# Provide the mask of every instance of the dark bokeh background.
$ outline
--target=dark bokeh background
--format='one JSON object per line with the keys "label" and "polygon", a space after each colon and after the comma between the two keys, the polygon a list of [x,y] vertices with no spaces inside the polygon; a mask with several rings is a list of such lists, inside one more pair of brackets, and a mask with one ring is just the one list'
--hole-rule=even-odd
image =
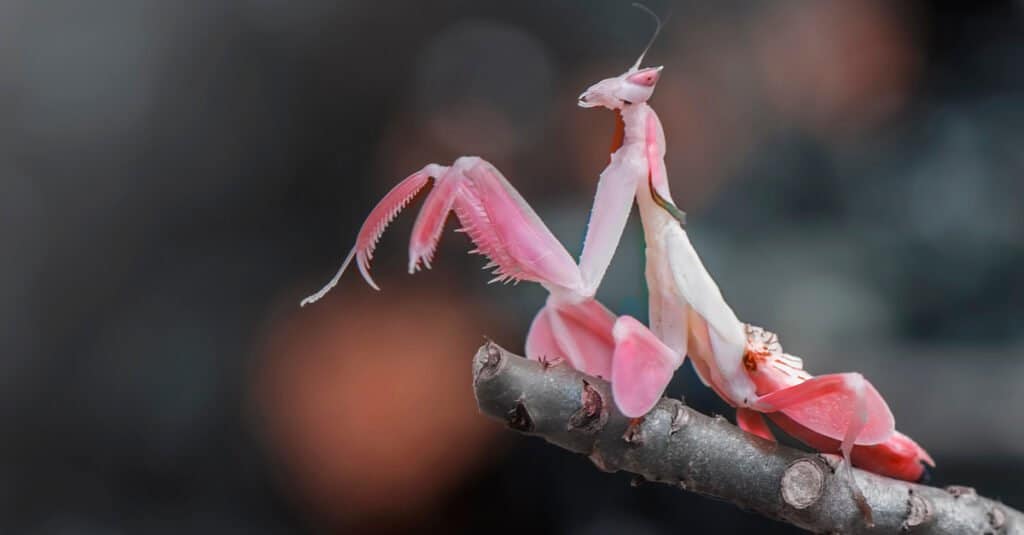
{"label": "dark bokeh background", "polygon": [[[475,412],[468,361],[485,334],[516,350],[545,294],[533,285],[489,286],[463,236],[447,233],[432,272],[403,274],[410,213],[383,239],[375,265],[383,293],[372,292],[352,272],[324,302],[299,310],[297,301],[330,277],[374,202],[396,181],[428,162],[448,163],[460,154],[481,154],[501,168],[573,252],[578,252],[597,175],[604,163],[613,122],[609,112],[576,109],[575,96],[592,81],[625,71],[651,32],[650,19],[621,0],[532,2],[283,0],[5,0],[0,3],[0,320],[0,532],[40,534],[205,533],[650,533],[790,529],[720,503],[652,485],[632,488],[627,476],[599,473],[584,459],[504,431]],[[1024,318],[1024,2],[738,1],[651,3],[673,16],[648,61],[667,66],[652,103],[666,125],[673,196],[690,215],[690,235],[741,318],[775,329],[812,372],[864,371],[889,400],[902,430],[918,439],[938,460],[937,483],[963,483],[1015,506],[1024,507]],[[599,295],[613,310],[645,317],[641,234],[633,224]],[[685,368],[670,389],[702,409],[731,415]]]}

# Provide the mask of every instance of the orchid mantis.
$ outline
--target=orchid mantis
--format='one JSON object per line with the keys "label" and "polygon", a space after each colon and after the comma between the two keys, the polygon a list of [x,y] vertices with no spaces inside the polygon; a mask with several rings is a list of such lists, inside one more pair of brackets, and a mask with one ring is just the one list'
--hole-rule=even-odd
{"label": "orchid mantis", "polygon": [[[700,379],[737,410],[738,425],[747,431],[773,441],[762,415],[766,415],[782,429],[820,451],[841,453],[854,494],[863,503],[849,466],[855,464],[871,471],[908,480],[920,479],[932,458],[911,439],[895,431],[893,415],[877,390],[857,372],[813,377],[803,369],[801,359],[785,353],[774,334],[741,322],[730,308],[690,242],[684,227],[684,215],[671,198],[664,161],[665,141],[659,117],[648,104],[663,68],[641,66],[647,48],[625,73],[594,84],[579,96],[579,107],[604,107],[615,112],[617,128],[611,161],[600,176],[579,265],[495,166],[478,157],[461,157],[449,166],[430,164],[401,181],[374,207],[337,274],[323,289],[302,301],[303,306],[319,299],[333,287],[353,260],[369,286],[379,289],[368,273],[376,243],[390,222],[427,184],[434,183],[414,224],[409,249],[409,272],[430,266],[448,214],[453,211],[478,252],[488,258],[498,281],[534,281],[548,290],[549,297],[532,322],[526,341],[526,356],[535,359],[562,359],[578,370],[610,380],[616,405],[627,416],[641,418],[659,399],[672,376],[689,354]],[[617,317],[594,298],[626,225],[635,198],[638,205],[646,242],[646,277],[649,290],[649,328],[630,316]]]}
{"label": "orchid mantis", "polygon": [[[686,354],[690,356],[700,379],[737,410],[738,425],[747,431],[773,441],[762,413],[792,435],[820,451],[842,453],[851,487],[862,509],[868,510],[850,471],[851,462],[877,473],[914,481],[925,475],[925,464],[935,466],[928,454],[908,437],[895,431],[893,415],[877,390],[858,373],[833,374],[815,377],[804,371],[801,359],[785,353],[774,334],[740,321],[701,262],[686,233],[681,211],[676,207],[669,192],[664,162],[665,144],[661,123],[648,103],[662,68],[639,68],[643,55],[626,73],[596,83],[579,96],[580,107],[602,106],[617,113],[616,139],[622,139],[608,169],[616,167],[620,185],[633,184],[645,234],[650,330],[631,318],[621,317],[615,325],[611,383],[616,402],[625,415],[639,416],[654,406]],[[624,196],[617,201],[625,206],[633,200]]]}

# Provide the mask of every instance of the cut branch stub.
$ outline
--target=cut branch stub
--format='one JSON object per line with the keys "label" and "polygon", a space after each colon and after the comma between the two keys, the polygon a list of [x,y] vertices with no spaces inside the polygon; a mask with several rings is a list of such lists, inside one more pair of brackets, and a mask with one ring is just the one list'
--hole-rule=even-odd
{"label": "cut branch stub", "polygon": [[787,504],[796,509],[805,509],[815,503],[821,497],[824,486],[825,475],[820,464],[809,458],[802,458],[791,463],[784,473],[780,485],[780,489],[783,499]]}

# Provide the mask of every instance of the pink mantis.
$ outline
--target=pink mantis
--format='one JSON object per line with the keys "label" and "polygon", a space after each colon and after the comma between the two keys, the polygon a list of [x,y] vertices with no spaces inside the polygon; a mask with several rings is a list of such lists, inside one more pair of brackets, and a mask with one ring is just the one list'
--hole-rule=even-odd
{"label": "pink mantis", "polygon": [[[596,83],[579,96],[580,107],[604,107],[615,112],[617,128],[611,162],[601,174],[578,266],[521,196],[493,165],[477,157],[460,157],[450,166],[430,164],[405,179],[389,192],[371,212],[337,275],[321,290],[303,301],[304,305],[319,299],[337,282],[353,259],[369,285],[378,289],[368,272],[376,242],[394,217],[430,182],[435,186],[425,200],[413,228],[409,249],[409,273],[430,265],[449,212],[454,212],[479,254],[487,256],[498,280],[533,280],[548,289],[548,301],[533,320],[526,341],[526,354],[531,359],[561,359],[580,371],[610,380],[616,405],[626,416],[640,418],[656,404],[674,373],[689,354],[700,379],[737,410],[737,422],[742,429],[769,440],[774,439],[762,416],[766,415],[783,430],[821,452],[842,453],[851,488],[862,507],[864,502],[849,468],[852,464],[883,475],[918,481],[933,462],[919,445],[895,430],[893,415],[877,390],[857,372],[811,377],[799,358],[785,353],[774,334],[739,321],[687,238],[682,214],[671,198],[664,161],[665,141],[659,118],[648,104],[663,68],[640,68],[646,49],[626,73]],[[645,233],[650,328],[629,316],[617,317],[594,298],[621,236],[635,198]]]}
{"label": "pink mantis", "polygon": [[[653,406],[685,354],[690,356],[700,379],[737,410],[737,422],[744,430],[773,441],[771,432],[762,419],[763,413],[790,434],[821,451],[842,453],[847,461],[883,475],[918,481],[925,473],[924,464],[935,466],[929,455],[908,437],[895,431],[892,413],[876,389],[857,372],[813,377],[803,370],[801,358],[784,353],[776,335],[739,321],[702,264],[685,231],[683,221],[669,194],[664,161],[664,136],[657,116],[647,103],[661,69],[639,69],[639,61],[628,72],[595,84],[580,96],[580,107],[602,106],[616,112],[622,144],[616,153],[626,151],[634,168],[623,176],[636,186],[636,198],[645,233],[650,316],[650,330],[631,318],[621,317],[614,328],[616,346],[613,356],[612,387],[617,403],[626,415],[642,414]],[[643,96],[628,92],[638,81],[650,88]],[[635,156],[641,149],[645,158]]]}

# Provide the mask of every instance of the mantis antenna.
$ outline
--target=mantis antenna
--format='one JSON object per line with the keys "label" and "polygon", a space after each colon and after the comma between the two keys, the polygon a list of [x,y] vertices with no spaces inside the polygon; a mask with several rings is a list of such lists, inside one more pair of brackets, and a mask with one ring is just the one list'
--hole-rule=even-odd
{"label": "mantis antenna", "polygon": [[643,4],[635,1],[632,6],[644,11],[654,18],[656,24],[656,28],[652,36],[642,52],[630,70],[634,71],[638,70],[646,54],[657,38],[663,26],[663,21],[649,8]]}

